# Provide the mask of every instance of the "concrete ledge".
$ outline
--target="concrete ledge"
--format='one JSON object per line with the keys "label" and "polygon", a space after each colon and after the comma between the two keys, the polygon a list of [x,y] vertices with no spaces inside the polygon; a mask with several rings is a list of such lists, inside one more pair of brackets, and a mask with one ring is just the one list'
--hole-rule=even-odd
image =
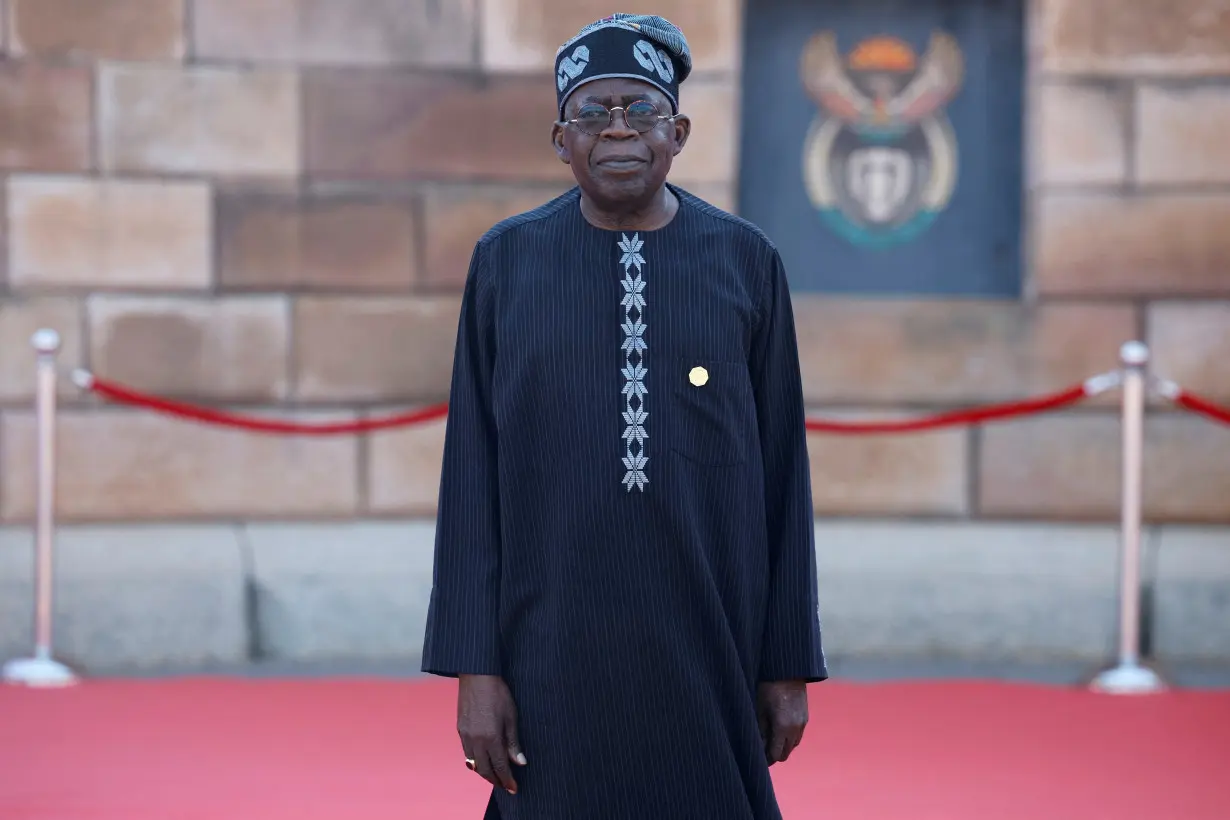
{"label": "concrete ledge", "polygon": [[819,522],[816,529],[821,616],[828,652],[837,657],[922,655],[1028,659],[1038,657],[1076,658],[1099,661],[1112,655],[1117,627],[1117,534],[1111,527],[1046,525],[1042,524]]}
{"label": "concrete ledge", "polygon": [[[57,571],[54,604],[54,648],[58,657],[85,670],[174,664],[186,666],[239,660],[247,657],[243,560],[235,530],[228,526],[118,527],[63,528],[57,532]],[[33,537],[28,529],[0,529],[0,651],[6,657],[27,656],[32,648]]]}
{"label": "concrete ledge", "polygon": [[[56,655],[89,671],[193,669],[249,664],[410,664],[421,651],[431,580],[434,527],[430,521],[389,520],[319,524],[63,527],[57,533]],[[822,621],[833,664],[951,659],[985,664],[1070,663],[1087,667],[1113,657],[1117,632],[1118,534],[1114,527],[980,522],[890,522],[821,520],[816,529]],[[1162,662],[1230,664],[1230,529],[1161,528],[1146,532],[1145,578],[1154,582],[1152,649]],[[0,660],[28,654],[31,648],[33,544],[28,529],[0,527]]]}
{"label": "concrete ledge", "polygon": [[0,527],[0,658],[6,659],[28,655],[32,649],[33,599],[33,568],[34,556],[32,535],[29,530]]}
{"label": "concrete ledge", "polygon": [[1158,657],[1167,663],[1190,661],[1220,661],[1230,659],[1230,529],[1165,528],[1158,533],[1154,609],[1156,622],[1154,644]]}
{"label": "concrete ledge", "polygon": [[243,531],[252,551],[255,598],[255,646],[262,658],[312,660],[331,658],[373,659],[406,658],[421,654],[432,579],[434,523],[397,521],[315,525],[250,525]]}

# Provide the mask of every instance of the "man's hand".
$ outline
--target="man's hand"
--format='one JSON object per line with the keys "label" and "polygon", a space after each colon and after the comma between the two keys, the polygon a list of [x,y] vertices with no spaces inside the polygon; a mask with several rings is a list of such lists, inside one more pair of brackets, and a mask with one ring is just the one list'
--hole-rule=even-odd
{"label": "man's hand", "polygon": [[506,684],[499,676],[461,675],[459,679],[458,712],[458,731],[466,758],[475,760],[475,771],[494,785],[505,789],[511,794],[516,794],[517,784],[513,777],[510,761],[522,766],[528,763],[518,744],[516,706]]}
{"label": "man's hand", "polygon": [[759,684],[757,709],[762,737],[765,742],[766,754],[770,765],[787,760],[790,754],[800,743],[809,718],[806,684],[800,681],[785,681],[781,682],[763,682]]}

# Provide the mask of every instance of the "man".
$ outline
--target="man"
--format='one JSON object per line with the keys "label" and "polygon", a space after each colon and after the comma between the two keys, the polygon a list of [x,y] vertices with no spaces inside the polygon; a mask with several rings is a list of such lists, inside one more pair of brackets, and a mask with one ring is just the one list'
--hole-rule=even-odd
{"label": "man", "polygon": [[672,160],[686,145],[691,122],[678,111],[678,89],[692,68],[688,46],[680,30],[659,17],[620,14],[588,26],[560,49],[556,62],[560,120],[553,129],[555,151],[572,168],[578,188],[537,209],[499,223],[477,243],[463,297],[440,493],[434,576],[423,671],[459,678],[458,728],[467,765],[495,785],[485,817],[512,820],[764,820],[780,818],[768,766],[788,758],[807,722],[806,683],[827,678],[818,622],[810,485],[798,357],[786,277],[776,249],[758,229],[665,182]]}

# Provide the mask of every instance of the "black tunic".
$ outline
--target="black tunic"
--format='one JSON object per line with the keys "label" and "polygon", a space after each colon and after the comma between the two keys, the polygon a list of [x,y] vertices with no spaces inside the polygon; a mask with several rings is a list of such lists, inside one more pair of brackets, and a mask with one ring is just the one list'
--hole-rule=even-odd
{"label": "black tunic", "polygon": [[578,189],[497,225],[477,243],[463,298],[440,491],[434,575],[422,668],[428,673],[502,675],[515,697],[527,767],[514,767],[519,795],[494,790],[487,817],[507,820],[767,820],[780,817],[758,728],[754,696],[757,681],[827,678],[818,616],[812,506],[799,363],[786,275],[775,247],[756,227],[672,186],[681,204],[670,224],[656,231],[622,232],[594,228],[581,215]]}

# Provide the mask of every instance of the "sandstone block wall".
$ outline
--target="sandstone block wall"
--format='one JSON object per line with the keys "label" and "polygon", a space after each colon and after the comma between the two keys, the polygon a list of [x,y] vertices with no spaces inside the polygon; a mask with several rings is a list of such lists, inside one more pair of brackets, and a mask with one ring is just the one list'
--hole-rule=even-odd
{"label": "sandstone block wall", "polygon": [[[161,394],[287,417],[342,418],[385,413],[446,398],[459,292],[473,243],[494,221],[537,204],[571,184],[547,143],[554,102],[549,68],[557,43],[611,8],[594,0],[0,0],[0,522],[28,522],[33,510],[32,330],[49,325],[64,335],[63,362]],[[1029,26],[1027,294],[1018,302],[796,298],[807,398],[816,415],[890,414],[1004,400],[1056,389],[1113,366],[1119,343],[1138,336],[1154,346],[1158,371],[1219,400],[1230,401],[1230,8],[1223,0],[1031,0]],[[430,515],[434,508],[443,425],[336,439],[274,438],[206,428],[92,402],[64,382],[60,511],[66,521],[188,520]],[[1118,430],[1113,397],[1069,413],[969,430],[870,438],[813,437],[816,508],[825,515],[1113,520],[1117,504]],[[695,49],[698,70],[683,92],[696,135],[676,165],[675,181],[723,207],[736,209],[741,17],[740,0],[660,0],[621,8],[661,13],[683,26]],[[1155,521],[1230,521],[1230,431],[1158,406],[1148,424],[1146,514]]]}
{"label": "sandstone block wall", "polygon": [[[1033,0],[1030,5],[1029,220],[1029,295],[1040,308],[1086,310],[1097,303],[1134,314],[1138,336],[1152,345],[1155,372],[1224,402],[1230,398],[1230,145],[1224,130],[1230,121],[1230,4],[1214,0]],[[985,434],[980,495],[988,514],[1014,514],[1041,505],[1060,515],[1107,515],[1115,503],[1118,456],[1111,444],[1118,432],[1112,419],[1072,415],[990,429]],[[1227,429],[1194,418],[1169,414],[1158,400],[1146,434],[1146,515],[1155,519],[1230,521],[1230,473]]]}

